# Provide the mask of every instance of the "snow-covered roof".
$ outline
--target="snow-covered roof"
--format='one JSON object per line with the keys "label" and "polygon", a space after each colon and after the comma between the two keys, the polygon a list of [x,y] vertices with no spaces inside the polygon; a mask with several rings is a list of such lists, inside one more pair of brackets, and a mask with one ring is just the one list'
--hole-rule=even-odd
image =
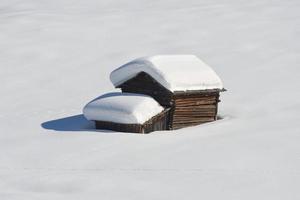
{"label": "snow-covered roof", "polygon": [[132,61],[122,66],[115,70],[110,74],[110,78],[115,87],[120,85],[130,79],[136,76],[139,72],[144,72],[148,74],[153,77],[156,81],[172,92],[177,91],[195,90],[218,89],[223,89],[223,85],[221,80],[218,75],[214,72],[212,68],[207,65],[196,56],[192,55],[155,55],[157,56],[139,58]]}
{"label": "snow-covered roof", "polygon": [[89,103],[84,107],[83,112],[84,116],[89,120],[100,121],[106,121],[119,123],[130,124],[142,124],[164,110],[152,97],[145,95],[129,93],[121,93],[109,93],[102,96],[94,100]]}

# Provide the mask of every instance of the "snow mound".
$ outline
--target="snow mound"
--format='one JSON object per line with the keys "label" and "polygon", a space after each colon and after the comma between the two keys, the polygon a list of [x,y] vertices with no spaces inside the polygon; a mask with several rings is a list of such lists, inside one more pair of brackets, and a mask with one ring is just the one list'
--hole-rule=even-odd
{"label": "snow mound", "polygon": [[130,93],[108,93],[94,100],[89,103],[84,107],[83,112],[84,116],[89,120],[100,121],[106,121],[119,123],[130,124],[141,124],[145,122],[157,114],[163,111],[163,107],[160,106],[152,97],[145,95],[136,94]]}
{"label": "snow mound", "polygon": [[176,91],[195,90],[218,89],[223,89],[223,85],[221,80],[215,72],[206,64],[197,57],[193,55],[155,55],[157,56],[139,58],[132,61],[122,66],[115,70],[111,73],[110,78],[115,87],[120,85],[130,79],[134,77],[141,72],[145,72],[151,76],[162,85],[166,88],[172,92]]}

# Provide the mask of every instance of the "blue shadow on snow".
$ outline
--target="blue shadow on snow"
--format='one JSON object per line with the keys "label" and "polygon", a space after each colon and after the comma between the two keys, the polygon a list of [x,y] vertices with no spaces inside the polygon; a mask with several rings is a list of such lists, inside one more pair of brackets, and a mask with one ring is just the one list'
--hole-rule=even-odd
{"label": "blue shadow on snow", "polygon": [[[59,131],[86,131],[105,132],[115,132],[110,130],[105,130],[95,129],[95,127],[94,122],[89,121],[81,114],[78,115],[70,116],[69,117],[57,119],[45,122],[40,125],[45,129]],[[104,98],[116,96],[146,96],[142,94],[125,93],[117,92],[111,92],[113,93],[108,93],[100,96],[91,101],[92,102],[97,100],[101,98]]]}
{"label": "blue shadow on snow", "polygon": [[94,123],[90,121],[88,121],[81,113],[80,115],[76,115],[64,118],[62,118],[45,122],[40,125],[45,129],[60,131],[96,131],[95,128]]}

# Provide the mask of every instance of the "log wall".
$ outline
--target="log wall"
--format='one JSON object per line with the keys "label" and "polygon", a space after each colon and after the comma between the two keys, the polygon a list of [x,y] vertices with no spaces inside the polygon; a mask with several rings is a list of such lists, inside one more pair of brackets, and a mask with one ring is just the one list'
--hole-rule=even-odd
{"label": "log wall", "polygon": [[150,119],[143,124],[125,124],[112,122],[104,121],[95,121],[96,130],[97,129],[111,130],[115,131],[120,132],[143,133],[149,133],[155,131],[163,130],[167,130],[169,129],[170,119],[170,108],[167,108],[162,112],[155,116]]}
{"label": "log wall", "polygon": [[155,116],[143,124],[142,128],[144,133],[149,133],[154,131],[163,130],[169,130],[170,118],[170,108],[166,108],[161,114]]}
{"label": "log wall", "polygon": [[95,125],[96,129],[109,130],[115,131],[118,132],[126,132],[137,133],[141,133],[143,132],[141,124],[125,124],[112,122],[104,121],[95,121]]}
{"label": "log wall", "polygon": [[[218,106],[219,98],[219,93],[226,90],[223,89],[199,90],[181,91],[171,92],[146,73],[142,72],[136,76],[129,80],[118,86],[117,87],[122,89],[122,92],[126,92],[144,94],[148,95],[154,98],[158,103],[166,108],[170,108],[170,113],[167,127],[159,127],[160,130],[166,130],[177,129],[185,127],[192,126],[204,123],[213,121],[217,119]],[[149,128],[150,131],[156,128]],[[154,126],[152,124],[147,126]]]}
{"label": "log wall", "polygon": [[191,94],[185,93],[174,95],[174,104],[172,114],[171,129],[177,129],[197,125],[204,123],[213,121],[217,119],[217,113],[219,98],[219,92],[210,92],[206,93],[195,93]]}
{"label": "log wall", "polygon": [[161,105],[165,107],[169,107],[172,105],[172,101],[173,93],[168,90],[149,75],[144,72],[141,72],[136,76],[120,85],[116,88],[121,88],[122,92],[136,93],[141,94],[145,94],[150,96],[154,98]]}

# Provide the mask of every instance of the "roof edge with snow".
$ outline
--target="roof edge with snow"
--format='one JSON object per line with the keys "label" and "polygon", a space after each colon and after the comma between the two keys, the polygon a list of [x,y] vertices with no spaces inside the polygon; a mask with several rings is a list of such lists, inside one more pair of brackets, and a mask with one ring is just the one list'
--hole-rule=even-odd
{"label": "roof edge with snow", "polygon": [[110,77],[111,81],[115,87],[117,87],[136,76],[142,72],[146,73],[167,89],[172,92],[178,91],[199,90],[209,90],[214,89],[223,90],[223,84],[221,80],[214,70],[202,61],[197,57],[193,55],[159,55],[155,56],[138,58],[124,65],[111,72]]}
{"label": "roof edge with snow", "polygon": [[146,95],[129,93],[123,93],[117,92],[115,93],[109,93],[101,96],[90,102],[84,107],[83,112],[84,116],[89,120],[96,121],[102,121],[119,123],[126,124],[142,124],[150,119],[164,110],[164,108],[157,103],[152,97]]}

